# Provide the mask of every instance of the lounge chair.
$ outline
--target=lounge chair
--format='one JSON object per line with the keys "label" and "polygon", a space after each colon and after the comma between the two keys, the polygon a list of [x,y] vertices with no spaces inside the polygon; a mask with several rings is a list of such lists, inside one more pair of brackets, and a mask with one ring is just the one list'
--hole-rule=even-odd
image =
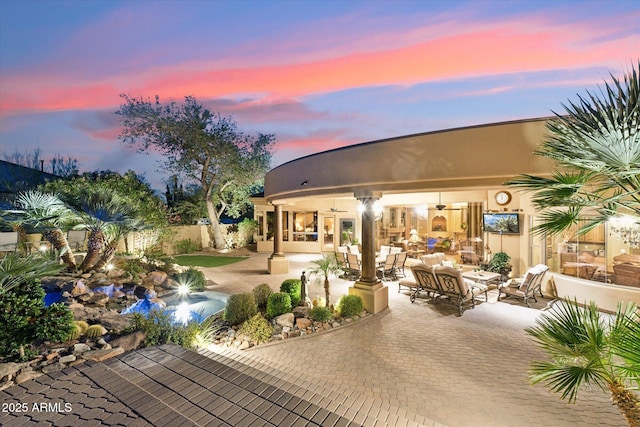
{"label": "lounge chair", "polygon": [[395,274],[396,278],[405,277],[406,277],[405,270],[405,266],[408,254],[405,252],[401,252],[397,254],[397,256],[394,274]]}
{"label": "lounge chair", "polygon": [[379,265],[378,272],[383,281],[393,280],[397,280],[396,271],[396,262],[399,254],[389,254],[385,257],[385,261]]}
{"label": "lounge chair", "polygon": [[462,272],[456,268],[441,266],[433,266],[433,272],[438,284],[439,292],[442,296],[446,296],[448,300],[458,307],[460,316],[464,311],[464,304],[471,303],[471,307],[474,308],[476,297],[481,294],[484,294],[485,301],[487,301],[487,286],[462,277]]}
{"label": "lounge chair", "polygon": [[498,287],[499,291],[498,300],[500,299],[501,295],[512,296],[523,299],[527,306],[530,307],[529,299],[532,298],[537,302],[536,295],[537,292],[542,298],[544,296],[541,290],[542,281],[549,267],[543,264],[539,264],[527,270],[523,278],[510,279]]}
{"label": "lounge chair", "polygon": [[346,256],[347,261],[345,271],[345,278],[352,280],[356,280],[360,278],[361,274],[361,266],[360,261],[357,256],[358,255],[349,252]]}
{"label": "lounge chair", "polygon": [[407,287],[412,293],[409,300],[413,303],[419,293],[426,292],[428,297],[432,297],[437,298],[440,294],[439,288],[431,267],[423,264],[417,264],[411,267],[413,278],[405,278],[399,281],[399,293],[402,286]]}

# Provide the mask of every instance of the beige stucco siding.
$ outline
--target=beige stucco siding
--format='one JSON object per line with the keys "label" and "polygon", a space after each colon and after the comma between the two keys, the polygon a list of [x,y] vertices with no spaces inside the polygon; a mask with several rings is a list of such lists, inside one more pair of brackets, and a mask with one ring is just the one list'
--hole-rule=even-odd
{"label": "beige stucco siding", "polygon": [[400,192],[435,189],[464,189],[499,186],[506,180],[523,173],[545,175],[552,170],[551,162],[532,153],[543,140],[546,130],[544,118],[441,131],[377,141],[324,152],[298,159],[282,165],[270,171],[265,179],[265,196],[269,202],[315,195],[369,191],[378,192]]}

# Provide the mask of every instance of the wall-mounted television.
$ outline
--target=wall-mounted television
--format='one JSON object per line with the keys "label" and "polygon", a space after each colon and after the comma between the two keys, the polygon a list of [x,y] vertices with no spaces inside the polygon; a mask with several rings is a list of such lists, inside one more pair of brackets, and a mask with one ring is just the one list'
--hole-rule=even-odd
{"label": "wall-mounted television", "polygon": [[483,226],[485,232],[504,234],[520,234],[520,216],[516,213],[483,213]]}

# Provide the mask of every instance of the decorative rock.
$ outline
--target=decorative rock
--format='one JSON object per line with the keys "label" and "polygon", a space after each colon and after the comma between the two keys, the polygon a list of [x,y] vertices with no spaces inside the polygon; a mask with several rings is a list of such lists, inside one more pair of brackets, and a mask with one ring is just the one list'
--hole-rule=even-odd
{"label": "decorative rock", "polygon": [[78,343],[74,345],[74,351],[73,349],[74,354],[80,354],[80,355],[86,352],[91,350],[91,347],[84,343]]}
{"label": "decorative rock", "polygon": [[91,278],[92,274],[93,273],[85,273],[80,275],[82,276],[81,277],[85,279]]}
{"label": "decorative rock", "polygon": [[156,286],[161,286],[167,279],[167,273],[160,271],[153,271],[148,274],[145,278],[142,283],[146,288],[151,289]]}
{"label": "decorative rock", "polygon": [[67,364],[76,360],[77,359],[75,355],[71,354],[69,355],[63,356],[59,359],[59,363],[63,364]]}
{"label": "decorative rock", "polygon": [[0,385],[0,391],[2,391],[16,384],[12,381],[7,381],[1,384]]}
{"label": "decorative rock", "polygon": [[292,328],[288,326],[284,326],[282,329],[283,334],[288,333],[292,330]]}
{"label": "decorative rock", "polygon": [[101,362],[108,359],[119,355],[124,353],[124,349],[120,347],[115,347],[117,348],[107,349],[93,350],[85,352],[82,356],[86,359]]}
{"label": "decorative rock", "polygon": [[99,346],[103,346],[107,344],[107,343],[104,339],[104,338],[100,337],[102,338],[99,338],[96,342]]}
{"label": "decorative rock", "polygon": [[250,343],[247,341],[242,341],[240,345],[239,344],[238,349],[242,350],[246,349],[250,347]]}
{"label": "decorative rock", "polygon": [[47,354],[45,358],[48,361],[50,361],[59,356],[59,353],[55,352],[54,352]]}
{"label": "decorative rock", "polygon": [[50,364],[42,368],[42,373],[46,374],[59,371],[65,368],[67,366],[59,362],[55,362],[57,363]]}
{"label": "decorative rock", "polygon": [[293,309],[293,313],[296,319],[298,318],[307,317],[309,313],[310,309],[309,307],[301,306],[300,306]]}
{"label": "decorative rock", "polygon": [[82,280],[78,280],[71,290],[71,295],[75,297],[87,293],[88,290],[86,285],[85,284]]}
{"label": "decorative rock", "polygon": [[155,298],[157,298],[157,292],[153,289],[147,289],[144,294],[144,297],[151,300]]}
{"label": "decorative rock", "polygon": [[8,362],[6,363],[1,363],[0,366],[0,379],[1,379],[7,376],[11,376],[18,371],[26,366],[26,364],[22,363]]}
{"label": "decorative rock", "polygon": [[300,329],[305,329],[311,326],[312,322],[310,319],[303,317],[296,319],[296,326]]}
{"label": "decorative rock", "polygon": [[105,307],[109,300],[108,296],[102,293],[95,293],[87,302],[87,304],[95,305],[99,307]]}
{"label": "decorative rock", "polygon": [[43,375],[42,372],[39,372],[31,370],[26,370],[21,372],[17,375],[17,376],[15,380],[16,384],[19,384],[25,382]]}
{"label": "decorative rock", "polygon": [[146,337],[145,333],[141,331],[137,331],[130,334],[116,338],[110,342],[112,347],[122,347],[126,351],[130,351],[135,349],[139,347],[144,341]]}
{"label": "decorative rock", "polygon": [[166,302],[163,300],[159,298],[151,298],[149,301],[153,304],[157,304],[162,307],[166,307]]}
{"label": "decorative rock", "polygon": [[291,328],[293,327],[294,315],[293,313],[286,313],[279,316],[275,317],[274,321],[276,325],[282,326],[283,327],[287,326]]}
{"label": "decorative rock", "polygon": [[333,328],[337,328],[341,326],[339,322],[335,321],[331,324],[332,329]]}

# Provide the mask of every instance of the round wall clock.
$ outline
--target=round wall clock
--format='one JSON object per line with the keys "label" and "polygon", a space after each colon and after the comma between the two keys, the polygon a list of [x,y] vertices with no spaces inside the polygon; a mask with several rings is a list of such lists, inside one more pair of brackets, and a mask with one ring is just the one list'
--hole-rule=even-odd
{"label": "round wall clock", "polygon": [[511,194],[507,191],[500,191],[495,194],[495,200],[497,204],[502,206],[507,204],[510,203],[511,199]]}

